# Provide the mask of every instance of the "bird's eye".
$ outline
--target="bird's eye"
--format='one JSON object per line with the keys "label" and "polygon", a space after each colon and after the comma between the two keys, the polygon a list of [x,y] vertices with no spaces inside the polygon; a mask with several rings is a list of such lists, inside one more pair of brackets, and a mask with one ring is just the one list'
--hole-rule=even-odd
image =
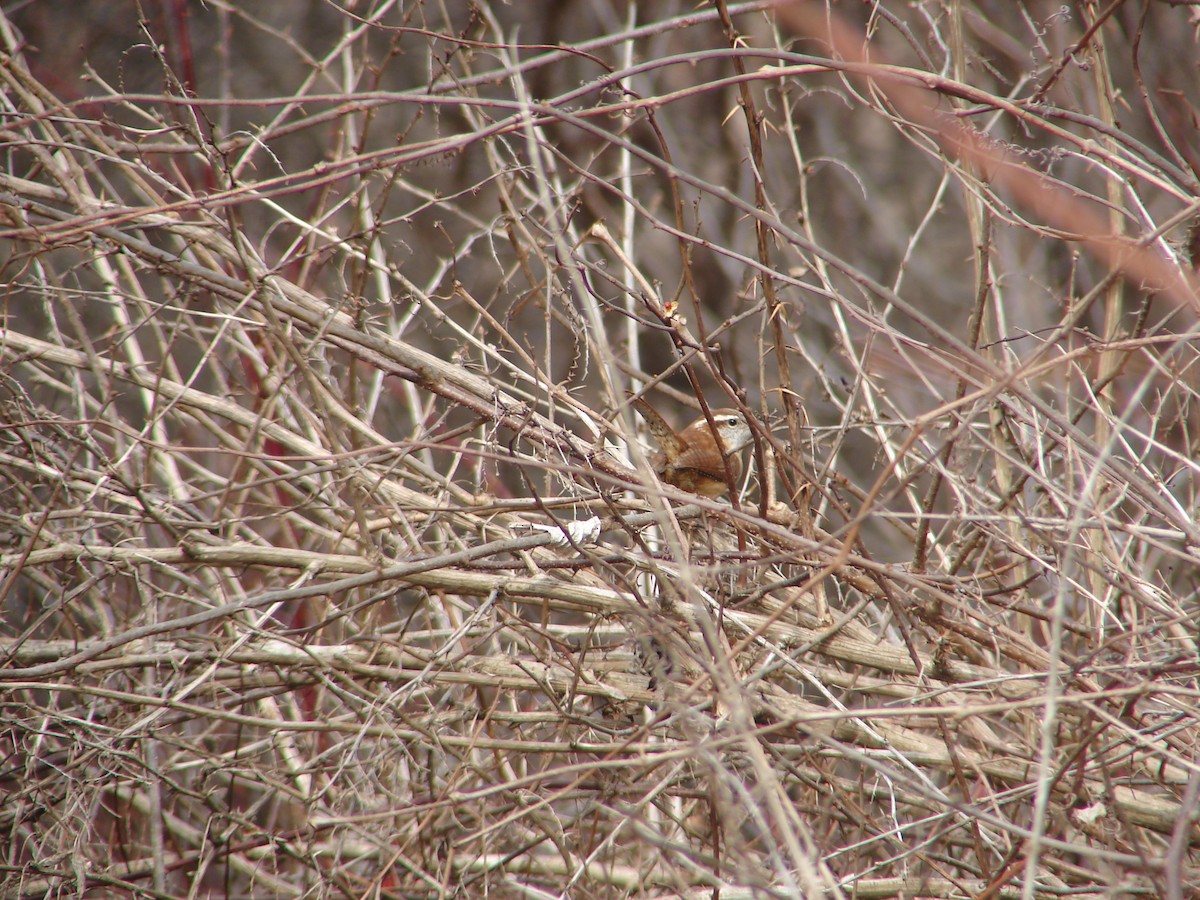
{"label": "bird's eye", "polygon": [[736,416],[731,416],[726,419],[726,424],[732,427],[738,425],[738,420]]}

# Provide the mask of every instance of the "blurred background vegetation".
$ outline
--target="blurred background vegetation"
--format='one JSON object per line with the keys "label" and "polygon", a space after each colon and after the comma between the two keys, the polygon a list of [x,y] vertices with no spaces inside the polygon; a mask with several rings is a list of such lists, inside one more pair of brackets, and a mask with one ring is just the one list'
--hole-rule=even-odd
{"label": "blurred background vegetation", "polygon": [[[3,896],[554,897],[1193,897],[1199,889],[1197,375],[1200,7],[1170,0],[729,3],[121,0],[85,3],[42,0],[0,6],[0,285],[0,829]],[[630,390],[681,426],[716,407],[738,407],[756,432],[744,479],[729,500],[701,501],[654,480]]]}

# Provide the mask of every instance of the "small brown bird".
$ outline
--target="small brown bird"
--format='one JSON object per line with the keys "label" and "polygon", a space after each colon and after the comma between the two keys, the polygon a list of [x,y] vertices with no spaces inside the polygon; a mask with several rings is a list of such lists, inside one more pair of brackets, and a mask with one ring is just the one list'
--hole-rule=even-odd
{"label": "small brown bird", "polygon": [[636,397],[631,400],[646,422],[650,433],[661,448],[650,457],[650,464],[661,480],[678,488],[712,498],[721,496],[730,489],[724,457],[728,455],[729,473],[735,482],[743,469],[739,452],[752,441],[750,426],[737,410],[725,408],[712,410],[712,420],[716,428],[715,432],[703,416],[677,434],[656,410],[644,398]]}

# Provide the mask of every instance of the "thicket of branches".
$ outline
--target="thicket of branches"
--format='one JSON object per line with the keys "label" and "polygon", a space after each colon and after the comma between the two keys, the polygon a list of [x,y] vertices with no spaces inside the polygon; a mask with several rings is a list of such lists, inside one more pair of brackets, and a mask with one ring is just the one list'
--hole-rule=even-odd
{"label": "thicket of branches", "polygon": [[[1191,897],[1200,889],[1198,650],[1197,286],[1189,228],[1200,212],[1196,7],[1170,2],[563,2],[41,2],[2,11],[0,227],[4,293],[0,334],[0,879],[4,896],[552,897]],[[731,498],[707,501],[656,481],[631,390],[681,426],[715,407],[738,407],[754,425],[746,475]]]}

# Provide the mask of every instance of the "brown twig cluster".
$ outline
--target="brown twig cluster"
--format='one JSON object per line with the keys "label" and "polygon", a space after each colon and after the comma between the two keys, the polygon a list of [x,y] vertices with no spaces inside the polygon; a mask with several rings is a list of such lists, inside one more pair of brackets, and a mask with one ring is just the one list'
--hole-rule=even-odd
{"label": "brown twig cluster", "polygon": [[[1188,5],[1146,2],[551,4],[372,2],[261,4],[175,0],[86,5],[47,0],[0,13],[0,243],[4,291],[0,334],[0,890],[11,900],[57,896],[220,897],[1193,897],[1200,888],[1200,555],[1195,262],[1200,204],[1196,19]],[[721,409],[754,437],[729,496],[701,497],[657,480],[631,390],[659,433]]]}

